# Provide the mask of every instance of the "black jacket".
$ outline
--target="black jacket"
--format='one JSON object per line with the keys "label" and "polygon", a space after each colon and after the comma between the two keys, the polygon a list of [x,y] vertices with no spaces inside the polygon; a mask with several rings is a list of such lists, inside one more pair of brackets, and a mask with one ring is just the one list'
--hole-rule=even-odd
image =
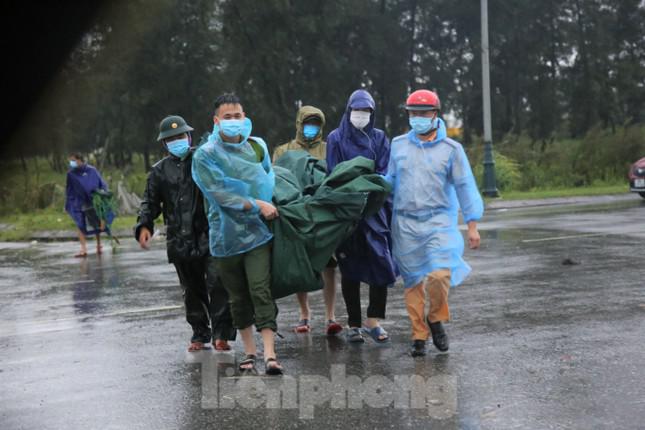
{"label": "black jacket", "polygon": [[153,233],[154,221],[162,212],[166,228],[168,261],[172,263],[181,260],[203,257],[209,254],[208,222],[205,212],[203,195],[194,182],[191,174],[192,152],[183,160],[171,155],[167,156],[153,166],[148,176],[147,184],[134,231],[137,241],[141,227],[146,227]]}

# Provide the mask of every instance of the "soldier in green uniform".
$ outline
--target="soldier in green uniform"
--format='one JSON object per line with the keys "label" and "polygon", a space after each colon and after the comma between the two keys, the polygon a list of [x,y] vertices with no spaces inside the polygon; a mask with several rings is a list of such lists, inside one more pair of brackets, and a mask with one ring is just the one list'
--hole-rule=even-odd
{"label": "soldier in green uniform", "polygon": [[153,166],[149,174],[135,229],[135,237],[143,249],[147,249],[154,230],[154,220],[162,213],[166,230],[167,253],[169,262],[174,264],[183,290],[187,321],[193,330],[189,351],[199,351],[212,342],[217,350],[230,350],[228,341],[236,339],[236,331],[233,327],[228,302],[228,295],[216,273],[214,260],[209,251],[209,235],[203,195],[192,179],[191,169],[194,149],[191,136],[192,129],[181,116],[173,115],[165,118],[160,122],[158,139],[170,153]]}

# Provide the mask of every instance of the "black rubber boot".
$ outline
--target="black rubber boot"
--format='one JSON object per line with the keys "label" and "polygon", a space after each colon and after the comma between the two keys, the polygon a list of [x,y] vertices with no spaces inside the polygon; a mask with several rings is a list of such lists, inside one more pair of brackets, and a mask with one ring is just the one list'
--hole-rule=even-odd
{"label": "black rubber boot", "polygon": [[432,334],[433,343],[438,350],[444,352],[449,349],[449,344],[448,337],[445,331],[441,322],[430,323],[428,320],[428,324]]}
{"label": "black rubber boot", "polygon": [[414,340],[413,343],[411,351],[411,355],[414,357],[418,357],[425,356],[426,354],[426,341],[422,340]]}

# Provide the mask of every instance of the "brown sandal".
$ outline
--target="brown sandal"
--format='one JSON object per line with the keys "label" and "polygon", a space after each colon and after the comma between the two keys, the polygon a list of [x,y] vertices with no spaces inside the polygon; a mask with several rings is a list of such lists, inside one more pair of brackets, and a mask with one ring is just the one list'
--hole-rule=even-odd
{"label": "brown sandal", "polygon": [[215,343],[215,349],[218,351],[227,351],[231,350],[231,346],[229,345],[228,341],[224,340],[216,340]]}
{"label": "brown sandal", "polygon": [[298,322],[298,323],[294,329],[295,334],[296,333],[309,333],[311,330],[310,324],[308,319],[303,319]]}
{"label": "brown sandal", "polygon": [[205,343],[199,342],[191,342],[188,349],[189,352],[196,352],[205,349],[204,344]]}

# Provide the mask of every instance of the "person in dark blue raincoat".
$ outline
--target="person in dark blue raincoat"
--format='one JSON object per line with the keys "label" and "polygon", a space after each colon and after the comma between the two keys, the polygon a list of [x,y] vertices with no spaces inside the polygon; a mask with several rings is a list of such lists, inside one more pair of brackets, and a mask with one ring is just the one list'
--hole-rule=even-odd
{"label": "person in dark blue raincoat", "polygon": [[[348,339],[353,342],[364,342],[361,330],[360,282],[367,283],[370,288],[365,331],[377,342],[387,341],[389,335],[379,326],[379,319],[385,318],[387,290],[395,281],[397,273],[391,252],[390,220],[391,216],[391,204],[388,204],[376,214],[360,222],[352,236],[341,245],[336,253],[341,273],[341,284],[348,315]],[[338,128],[332,131],[327,138],[327,168],[330,173],[338,163],[362,156],[375,161],[376,173],[386,174],[390,152],[390,143],[384,132],[374,127],[375,117],[375,103],[371,95],[365,90],[356,90],[350,97]]]}
{"label": "person in dark blue raincoat", "polygon": [[101,189],[107,191],[107,185],[96,168],[85,163],[82,155],[75,153],[70,155],[69,160],[70,169],[67,174],[66,183],[66,193],[65,210],[70,216],[78,227],[78,235],[81,247],[80,252],[74,256],[81,258],[87,256],[86,236],[91,235],[96,235],[97,250],[97,254],[101,254],[102,249],[100,239],[101,228],[97,225],[88,225],[88,213],[92,214],[92,192]]}

